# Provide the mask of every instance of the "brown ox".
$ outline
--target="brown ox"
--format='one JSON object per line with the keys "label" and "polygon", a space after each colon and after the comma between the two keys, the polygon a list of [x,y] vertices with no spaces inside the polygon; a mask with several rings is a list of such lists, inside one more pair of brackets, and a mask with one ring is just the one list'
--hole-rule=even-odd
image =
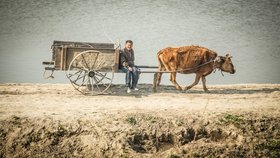
{"label": "brown ox", "polygon": [[185,90],[191,89],[193,86],[197,85],[201,77],[201,79],[203,84],[203,88],[205,92],[209,92],[206,86],[206,81],[205,77],[210,74],[216,69],[233,74],[235,73],[235,70],[231,60],[231,56],[228,54],[224,56],[217,56],[217,53],[211,50],[204,47],[196,46],[183,46],[185,47],[173,48],[169,47],[159,51],[157,55],[159,63],[159,70],[160,72],[155,74],[155,78],[153,88],[155,92],[157,87],[160,83],[162,74],[161,72],[166,71],[171,71],[170,80],[178,90],[182,90],[181,85],[180,87],[176,81],[176,72],[180,73],[185,74],[195,73],[196,75],[194,83],[186,87]]}

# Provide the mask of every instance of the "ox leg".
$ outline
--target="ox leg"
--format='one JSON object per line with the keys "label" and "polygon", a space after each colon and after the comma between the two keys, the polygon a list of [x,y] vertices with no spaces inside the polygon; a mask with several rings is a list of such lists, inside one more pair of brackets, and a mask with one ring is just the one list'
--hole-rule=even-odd
{"label": "ox leg", "polygon": [[[154,74],[153,89],[154,92],[156,92],[156,89],[160,84],[162,76],[163,73],[158,72]],[[167,70],[163,67],[162,67],[158,70],[161,71]]]}
{"label": "ox leg", "polygon": [[205,92],[209,93],[209,91],[206,86],[206,76],[202,76],[202,78],[203,88]]}
{"label": "ox leg", "polygon": [[156,91],[157,87],[157,84],[158,80],[157,82],[159,73],[155,73],[154,75],[153,86],[153,91],[156,92],[157,90]]}
{"label": "ox leg", "polygon": [[[161,81],[162,75],[164,73],[158,73],[157,76],[157,84],[156,82],[157,86],[159,86]],[[167,67],[169,66],[163,64],[161,65],[160,66],[159,71],[165,71],[166,70],[165,65]]]}
{"label": "ox leg", "polygon": [[185,90],[189,90],[190,89],[194,86],[198,84],[201,77],[201,74],[196,74],[196,77],[194,83],[186,87]]}
{"label": "ox leg", "polygon": [[177,90],[182,90],[182,89],[179,85],[176,80],[176,73],[171,73],[170,80],[174,85],[175,86]]}
{"label": "ox leg", "polygon": [[162,73],[158,73],[157,76],[157,83],[156,81],[157,86],[159,86],[161,81],[162,75]]}

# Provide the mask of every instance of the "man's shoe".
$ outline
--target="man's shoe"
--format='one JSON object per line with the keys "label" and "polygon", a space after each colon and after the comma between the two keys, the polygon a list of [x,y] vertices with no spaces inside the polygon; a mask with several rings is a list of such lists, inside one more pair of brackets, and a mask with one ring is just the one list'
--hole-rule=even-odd
{"label": "man's shoe", "polygon": [[131,93],[131,89],[129,87],[127,90],[127,93]]}
{"label": "man's shoe", "polygon": [[137,88],[132,89],[135,91],[139,91],[139,89]]}

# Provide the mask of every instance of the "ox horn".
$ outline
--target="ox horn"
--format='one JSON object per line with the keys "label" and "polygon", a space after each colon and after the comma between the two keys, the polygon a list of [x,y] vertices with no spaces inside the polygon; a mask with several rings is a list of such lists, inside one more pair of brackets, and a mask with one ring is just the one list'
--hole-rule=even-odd
{"label": "ox horn", "polygon": [[225,56],[229,58],[233,58],[232,57],[228,52]]}

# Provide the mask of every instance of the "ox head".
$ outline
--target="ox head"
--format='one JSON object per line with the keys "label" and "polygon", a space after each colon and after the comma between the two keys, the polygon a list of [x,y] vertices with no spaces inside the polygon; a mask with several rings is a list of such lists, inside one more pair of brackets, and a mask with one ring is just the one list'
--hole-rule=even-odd
{"label": "ox head", "polygon": [[236,72],[234,68],[234,64],[233,66],[231,59],[233,57],[228,54],[224,55],[226,56],[218,56],[216,60],[218,64],[217,68],[221,69],[221,71],[227,72],[231,74],[234,74]]}

